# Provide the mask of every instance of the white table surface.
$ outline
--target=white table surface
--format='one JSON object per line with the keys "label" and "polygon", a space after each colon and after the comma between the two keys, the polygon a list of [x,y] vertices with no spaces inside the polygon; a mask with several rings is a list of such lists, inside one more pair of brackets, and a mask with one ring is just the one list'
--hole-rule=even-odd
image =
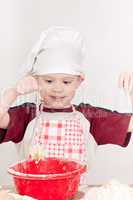
{"label": "white table surface", "polygon": [[[79,200],[83,198],[85,194],[85,192],[90,188],[95,187],[97,186],[84,186],[86,187],[82,186],[84,187],[80,186],[77,193],[73,199],[71,200]],[[6,185],[2,185],[2,189],[9,190],[12,192],[15,192],[15,189],[13,187]]]}

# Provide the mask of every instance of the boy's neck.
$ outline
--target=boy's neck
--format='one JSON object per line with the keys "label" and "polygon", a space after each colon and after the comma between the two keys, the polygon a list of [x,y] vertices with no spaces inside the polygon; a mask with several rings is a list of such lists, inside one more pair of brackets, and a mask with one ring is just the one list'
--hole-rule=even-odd
{"label": "boy's neck", "polygon": [[45,112],[73,112],[73,105],[68,106],[70,107],[60,108],[50,108],[42,104],[39,106],[43,108],[40,108]]}

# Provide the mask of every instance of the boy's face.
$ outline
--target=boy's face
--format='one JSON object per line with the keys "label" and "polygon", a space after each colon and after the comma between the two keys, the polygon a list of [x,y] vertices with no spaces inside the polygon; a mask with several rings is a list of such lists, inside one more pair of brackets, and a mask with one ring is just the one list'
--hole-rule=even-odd
{"label": "boy's face", "polygon": [[37,75],[37,79],[39,84],[41,98],[43,99],[44,103],[45,106],[51,108],[65,108],[70,106],[71,105],[71,101],[75,94],[76,90],[82,81],[82,79],[80,76],[64,74],[46,74],[48,75],[38,76]]}

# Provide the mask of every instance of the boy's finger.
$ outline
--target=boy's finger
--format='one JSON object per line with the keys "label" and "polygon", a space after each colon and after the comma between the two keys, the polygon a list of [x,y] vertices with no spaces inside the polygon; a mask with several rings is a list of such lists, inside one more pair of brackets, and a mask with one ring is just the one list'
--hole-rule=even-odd
{"label": "boy's finger", "polygon": [[123,81],[123,86],[124,90],[129,91],[129,89],[131,77],[130,73],[126,73]]}
{"label": "boy's finger", "polygon": [[122,88],[123,86],[123,84],[125,73],[121,73],[119,76],[118,83],[119,88]]}
{"label": "boy's finger", "polygon": [[132,73],[130,78],[129,91],[130,92],[132,92],[133,88],[133,73]]}

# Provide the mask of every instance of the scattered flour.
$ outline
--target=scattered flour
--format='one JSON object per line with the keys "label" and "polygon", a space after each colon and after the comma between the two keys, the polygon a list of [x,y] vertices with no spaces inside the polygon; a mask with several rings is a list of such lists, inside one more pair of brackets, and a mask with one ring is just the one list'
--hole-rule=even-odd
{"label": "scattered flour", "polygon": [[88,190],[85,194],[85,196],[80,200],[92,200],[90,199],[97,200],[133,200],[133,187],[132,189],[129,185],[125,184],[121,184],[119,181],[115,180],[111,180],[110,182],[105,185],[98,187],[96,187],[89,189]]}

